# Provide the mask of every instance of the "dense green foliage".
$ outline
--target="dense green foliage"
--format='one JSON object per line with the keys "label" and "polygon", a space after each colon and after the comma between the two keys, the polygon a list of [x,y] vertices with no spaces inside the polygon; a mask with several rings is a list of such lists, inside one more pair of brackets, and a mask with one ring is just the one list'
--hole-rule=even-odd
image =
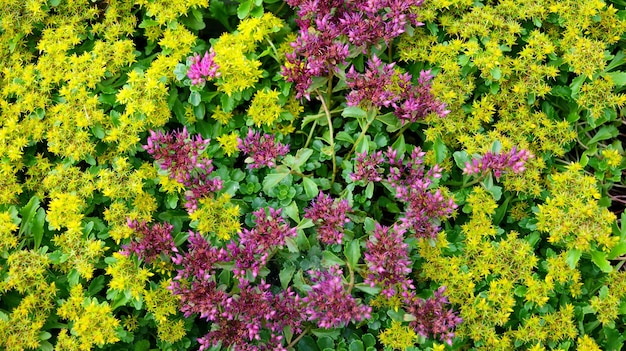
{"label": "dense green foliage", "polygon": [[[317,58],[332,54],[323,46],[306,57],[311,41],[324,37],[324,22],[311,19],[303,31],[302,1],[262,0],[0,0],[0,350],[213,350],[276,345],[295,350],[621,350],[626,339],[626,213],[625,156],[626,115],[626,2],[622,0],[491,0],[426,0],[419,6],[413,2],[406,14],[425,25],[403,24],[404,33],[355,44],[346,33],[327,39],[346,53],[345,62],[327,59],[320,75],[310,74]],[[261,296],[271,296],[277,310],[299,316],[290,322],[257,310]],[[239,325],[259,325],[258,339],[235,334]],[[413,111],[407,102],[415,98],[428,107]],[[190,73],[202,64],[200,79]],[[463,322],[454,328],[456,314]]]}

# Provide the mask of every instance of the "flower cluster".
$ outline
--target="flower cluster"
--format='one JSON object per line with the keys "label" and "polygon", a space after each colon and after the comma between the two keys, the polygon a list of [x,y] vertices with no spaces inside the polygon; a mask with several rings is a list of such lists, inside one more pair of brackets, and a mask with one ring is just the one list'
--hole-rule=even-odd
{"label": "flower cluster", "polygon": [[136,239],[127,246],[124,251],[126,254],[134,253],[146,263],[154,263],[161,259],[161,255],[170,256],[178,251],[171,234],[173,229],[172,225],[168,223],[158,223],[150,226],[144,221],[140,222],[128,219],[128,226],[137,234]]}
{"label": "flower cluster", "polygon": [[453,310],[448,308],[449,302],[447,298],[444,294],[446,288],[442,287],[435,291],[433,297],[424,300],[413,296],[407,299],[408,308],[407,312],[415,317],[415,320],[411,321],[409,325],[418,333],[423,336],[427,336],[432,335],[451,345],[454,337],[454,328],[463,321]]}
{"label": "flower cluster", "polygon": [[367,250],[364,256],[369,272],[368,276],[365,279],[365,283],[374,286],[379,283],[383,288],[381,294],[390,298],[398,293],[405,295],[409,290],[414,288],[412,281],[408,276],[412,270],[411,266],[412,264],[408,255],[409,251],[407,244],[403,242],[405,230],[402,226],[395,225],[392,227],[385,227],[377,223],[374,232],[366,244]]}
{"label": "flower cluster", "polygon": [[[416,15],[411,8],[421,5],[422,0],[391,0],[357,1],[346,2],[335,0],[318,1],[314,0],[287,0],[288,4],[293,7],[298,7],[298,18],[297,23],[300,28],[297,38],[292,44],[294,51],[286,55],[287,62],[283,68],[283,74],[286,80],[294,83],[299,96],[307,96],[307,90],[312,82],[312,77],[321,77],[334,72],[338,65],[345,64],[351,55],[351,51],[358,53],[365,53],[368,46],[388,43],[401,34],[405,32],[407,26],[417,26],[422,25],[416,19]],[[350,45],[354,46],[356,50],[350,50]]]}
{"label": "flower cluster", "polygon": [[405,159],[404,155],[399,156],[396,150],[390,148],[384,153],[379,151],[369,155],[365,153],[357,154],[355,172],[350,175],[353,181],[369,181],[378,182],[383,181],[384,170],[383,165],[387,164],[389,168],[385,181],[395,192],[395,197],[405,204],[404,214],[400,221],[402,226],[408,230],[412,230],[419,237],[427,237],[434,238],[439,230],[438,222],[451,215],[457,206],[451,197],[446,198],[440,189],[434,190],[430,188],[434,179],[441,177],[441,169],[437,164],[427,171],[424,164],[425,153],[417,146],[411,153],[410,157]]}
{"label": "flower cluster", "polygon": [[276,141],[274,135],[267,134],[261,135],[261,133],[250,129],[246,138],[240,141],[239,148],[242,152],[246,153],[249,157],[245,163],[249,163],[248,167],[253,169],[260,168],[265,166],[274,168],[276,160],[279,156],[283,156],[289,152],[289,146]]}
{"label": "flower cluster", "polygon": [[346,80],[348,87],[352,89],[346,98],[348,106],[366,105],[378,108],[387,107],[392,107],[397,117],[404,122],[414,122],[424,118],[430,113],[435,113],[442,117],[449,113],[445,108],[445,104],[436,100],[430,92],[432,76],[429,71],[421,71],[417,86],[411,83],[412,77],[409,73],[399,73],[394,69],[395,63],[385,64],[375,55],[367,61],[367,67],[364,73],[358,73],[352,65],[346,74]]}
{"label": "flower cluster", "polygon": [[509,170],[515,173],[522,172],[525,168],[525,162],[534,156],[527,150],[523,149],[518,150],[514,146],[511,151],[503,153],[488,152],[483,156],[465,164],[464,173],[469,175],[482,174],[492,171],[497,180],[502,176],[504,172]]}
{"label": "flower cluster", "polygon": [[255,220],[255,224],[254,229],[243,229],[239,235],[239,241],[231,241],[227,246],[229,254],[229,259],[235,263],[235,267],[233,272],[237,278],[244,279],[248,270],[251,270],[252,277],[256,278],[260,269],[266,265],[274,249],[281,248],[285,243],[286,238],[296,236],[296,228],[291,228],[281,216],[282,209],[270,209],[260,209],[254,212]]}
{"label": "flower cluster", "polygon": [[185,126],[182,131],[164,133],[151,131],[144,148],[159,164],[161,169],[168,171],[171,178],[184,185],[187,189],[185,206],[191,213],[197,209],[198,199],[214,193],[222,188],[222,181],[218,178],[209,178],[213,170],[212,160],[202,155],[210,140],[202,138],[199,134],[194,137],[190,137]]}
{"label": "flower cluster", "polygon": [[317,229],[318,239],[325,244],[341,244],[343,236],[343,226],[350,221],[347,217],[347,212],[352,211],[347,200],[333,200],[330,196],[320,192],[317,198],[312,201],[311,206],[305,210],[304,218],[310,218],[313,222],[317,224]]}
{"label": "flower cluster", "polygon": [[351,179],[356,182],[362,181],[363,182],[378,182],[382,181],[382,174],[384,170],[381,166],[385,161],[382,151],[378,151],[371,154],[363,153],[356,153],[355,171],[350,176]]}
{"label": "flower cluster", "polygon": [[371,314],[371,307],[359,304],[344,288],[343,280],[343,271],[337,266],[331,266],[328,271],[310,271],[311,281],[311,290],[306,297],[302,298],[304,305],[304,311],[309,321],[316,321],[321,328],[333,328],[342,327],[351,321],[356,322],[369,319]]}
{"label": "flower cluster", "polygon": [[212,79],[219,75],[218,69],[219,67],[214,61],[215,55],[215,51],[207,51],[202,57],[198,54],[196,54],[192,57],[189,58],[190,64],[191,63],[187,72],[187,76],[191,79],[193,85],[203,85],[205,81]]}

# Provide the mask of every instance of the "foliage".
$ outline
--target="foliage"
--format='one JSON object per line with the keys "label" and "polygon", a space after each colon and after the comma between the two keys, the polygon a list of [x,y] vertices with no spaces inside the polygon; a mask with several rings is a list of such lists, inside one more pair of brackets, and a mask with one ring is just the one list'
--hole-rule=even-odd
{"label": "foliage", "polygon": [[626,2],[621,0],[565,1],[418,0],[330,1],[288,0],[106,0],[0,0],[0,350],[347,350],[621,350],[626,319],[626,245],[623,138],[626,131]]}

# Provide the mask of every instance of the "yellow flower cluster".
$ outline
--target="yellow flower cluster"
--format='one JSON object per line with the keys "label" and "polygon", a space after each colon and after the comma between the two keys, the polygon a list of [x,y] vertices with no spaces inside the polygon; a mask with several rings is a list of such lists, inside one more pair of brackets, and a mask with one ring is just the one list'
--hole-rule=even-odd
{"label": "yellow flower cluster", "polygon": [[235,131],[229,134],[225,134],[221,136],[217,137],[217,139],[222,149],[226,155],[230,156],[239,150],[239,136]]}
{"label": "yellow flower cluster", "polygon": [[179,297],[173,294],[168,288],[171,280],[162,280],[160,284],[147,291],[144,296],[144,301],[146,305],[146,309],[153,314],[157,324],[157,331],[160,339],[167,342],[173,343],[183,338],[186,334],[183,320],[167,318],[177,313],[179,304]]}
{"label": "yellow flower cluster", "polygon": [[117,252],[112,254],[114,262],[109,264],[105,271],[106,274],[112,277],[109,285],[112,290],[117,290],[121,293],[129,293],[134,299],[138,299],[145,295],[146,290],[145,286],[150,277],[154,275],[147,269],[139,267],[138,263],[131,258]]}
{"label": "yellow flower cluster", "polygon": [[550,194],[545,203],[538,206],[539,210],[537,214],[537,229],[549,234],[548,241],[554,243],[563,245],[569,249],[574,249],[586,252],[596,248],[601,248],[608,251],[619,241],[619,237],[612,235],[612,223],[616,220],[615,215],[606,208],[599,206],[598,201],[600,194],[596,186],[596,179],[591,176],[583,175],[581,164],[570,164],[565,172],[553,174],[550,183]]}
{"label": "yellow flower cluster", "polygon": [[241,229],[241,224],[239,221],[239,205],[233,205],[230,201],[230,194],[224,193],[215,199],[210,197],[206,197],[200,200],[201,206],[189,216],[193,224],[201,234],[212,234],[221,240],[226,240],[230,239],[232,235],[238,233]]}
{"label": "yellow flower cluster", "polygon": [[259,127],[263,124],[271,126],[277,121],[280,115],[283,110],[279,103],[279,99],[280,93],[275,90],[258,90],[255,94],[251,102],[251,104],[248,110],[248,114],[257,127]]}
{"label": "yellow flower cluster", "polygon": [[0,252],[6,249],[9,249],[17,246],[18,240],[17,236],[13,232],[19,228],[14,222],[11,213],[4,211],[0,213]]}
{"label": "yellow flower cluster", "polygon": [[412,347],[417,339],[417,335],[413,329],[408,326],[403,326],[402,323],[395,320],[391,322],[391,326],[378,335],[379,339],[386,349],[387,348],[394,350],[399,350],[403,351],[410,347]]}
{"label": "yellow flower cluster", "polygon": [[68,347],[64,350],[90,350],[95,346],[102,346],[105,344],[118,342],[119,338],[116,334],[116,330],[120,323],[112,314],[112,310],[107,302],[100,303],[94,298],[85,297],[82,285],[78,284],[71,288],[70,296],[57,310],[58,316],[72,322],[71,331],[73,335],[69,336],[65,332],[57,347]]}
{"label": "yellow flower cluster", "polygon": [[236,32],[232,33],[225,33],[211,46],[216,55],[214,61],[218,66],[219,78],[217,81],[217,89],[229,95],[242,91],[253,86],[260,79],[263,72],[260,67],[262,63],[255,58],[254,52],[259,42],[263,40],[272,33],[277,32],[283,25],[282,20],[269,13],[265,13],[261,18],[247,18],[240,22]]}

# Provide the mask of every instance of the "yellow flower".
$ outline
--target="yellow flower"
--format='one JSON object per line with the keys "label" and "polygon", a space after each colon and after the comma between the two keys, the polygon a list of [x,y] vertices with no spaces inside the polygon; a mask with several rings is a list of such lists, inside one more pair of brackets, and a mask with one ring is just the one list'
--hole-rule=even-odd
{"label": "yellow flower", "polygon": [[230,156],[239,150],[239,141],[238,134],[234,132],[229,134],[225,134],[221,136],[217,137],[217,139],[225,154]]}
{"label": "yellow flower", "polygon": [[396,321],[392,321],[391,327],[387,329],[379,335],[379,339],[384,346],[396,350],[405,350],[410,347],[413,346],[417,338],[417,336],[413,329],[407,326],[403,326],[401,322]]}
{"label": "yellow flower", "polygon": [[222,110],[220,106],[217,106],[214,111],[211,117],[222,124],[226,124],[231,120],[233,116],[231,112],[226,112]]}
{"label": "yellow flower", "polygon": [[261,90],[256,93],[251,103],[248,114],[252,119],[255,124],[259,127],[263,124],[270,126],[279,118],[281,113],[283,110],[278,101],[280,93],[275,90]]}

